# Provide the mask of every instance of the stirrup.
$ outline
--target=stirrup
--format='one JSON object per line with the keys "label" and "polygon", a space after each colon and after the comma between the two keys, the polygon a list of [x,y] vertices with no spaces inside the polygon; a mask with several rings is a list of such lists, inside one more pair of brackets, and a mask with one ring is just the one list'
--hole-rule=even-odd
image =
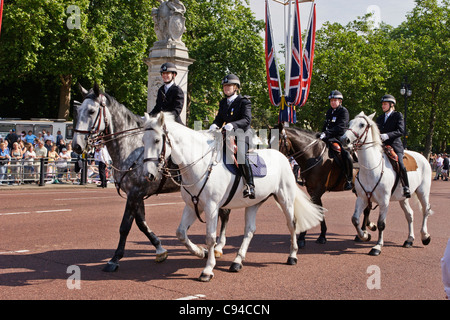
{"label": "stirrup", "polygon": [[243,196],[244,198],[249,197],[251,199],[255,199],[255,194],[254,187],[252,186],[246,185],[246,187],[243,192]]}
{"label": "stirrup", "polygon": [[406,198],[411,198],[411,196],[410,192],[409,187],[405,186],[404,188],[403,186],[403,193]]}

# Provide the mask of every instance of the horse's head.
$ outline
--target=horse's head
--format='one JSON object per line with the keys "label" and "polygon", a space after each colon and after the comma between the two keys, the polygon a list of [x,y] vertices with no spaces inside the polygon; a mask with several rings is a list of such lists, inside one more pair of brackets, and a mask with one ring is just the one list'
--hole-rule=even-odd
{"label": "horse's head", "polygon": [[150,117],[148,113],[145,113],[144,133],[143,136],[142,141],[144,145],[144,160],[143,169],[144,175],[151,181],[156,180],[165,164],[167,159],[170,155],[170,148],[166,147],[171,144],[166,142],[168,138],[166,128],[165,130],[164,113],[160,113],[155,117]]}
{"label": "horse's head", "polygon": [[111,133],[112,129],[112,119],[111,114],[108,108],[110,101],[109,97],[100,91],[98,84],[96,84],[89,92],[80,85],[79,86],[80,90],[83,97],[83,101],[80,105],[76,106],[76,114],[74,134],[72,144],[73,149],[76,153],[80,154],[84,151],[91,149],[96,138],[103,133]]}
{"label": "horse's head", "polygon": [[367,116],[362,110],[354,119],[349,122],[349,127],[345,133],[339,138],[344,147],[351,147],[358,148],[366,144],[380,144],[379,132],[378,128],[376,124],[373,120],[375,113]]}

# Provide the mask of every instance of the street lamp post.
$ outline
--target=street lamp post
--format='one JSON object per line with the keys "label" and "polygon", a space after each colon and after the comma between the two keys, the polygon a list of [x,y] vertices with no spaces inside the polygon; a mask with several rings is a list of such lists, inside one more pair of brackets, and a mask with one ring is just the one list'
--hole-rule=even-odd
{"label": "street lamp post", "polygon": [[401,95],[404,96],[404,147],[406,150],[407,146],[407,139],[408,135],[407,128],[407,99],[412,95],[412,91],[410,85],[407,81],[407,77],[405,74],[400,91]]}

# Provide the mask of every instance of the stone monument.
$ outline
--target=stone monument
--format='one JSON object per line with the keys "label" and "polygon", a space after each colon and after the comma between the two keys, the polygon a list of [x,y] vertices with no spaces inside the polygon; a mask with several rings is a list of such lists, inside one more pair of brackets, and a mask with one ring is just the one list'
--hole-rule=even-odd
{"label": "stone monument", "polygon": [[149,57],[144,60],[148,67],[148,87],[147,112],[149,112],[154,108],[158,89],[163,83],[160,74],[160,68],[163,63],[168,62],[174,63],[177,67],[178,72],[174,82],[180,86],[185,94],[185,101],[181,117],[182,121],[186,123],[187,82],[188,78],[188,68],[195,60],[189,58],[188,50],[181,39],[182,35],[185,31],[185,19],[184,14],[186,9],[182,2],[178,0],[159,0],[160,6],[152,10],[152,15],[154,22],[154,28],[158,39],[150,50]]}

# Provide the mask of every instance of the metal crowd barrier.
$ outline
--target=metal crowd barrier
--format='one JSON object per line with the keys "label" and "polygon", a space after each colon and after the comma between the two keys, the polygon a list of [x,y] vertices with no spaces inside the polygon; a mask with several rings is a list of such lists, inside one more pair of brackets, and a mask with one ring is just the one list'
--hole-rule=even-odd
{"label": "metal crowd barrier", "polygon": [[[5,185],[37,184],[41,186],[48,184],[77,184],[84,185],[92,183],[96,184],[100,182],[98,172],[98,165],[93,158],[81,159],[74,159],[63,161],[49,161],[48,157],[32,160],[25,159],[15,160],[11,159],[6,163],[0,165],[0,184]],[[113,182],[112,176],[109,168],[106,169],[107,181]],[[78,163],[79,171],[77,173],[75,169],[77,161]]]}

